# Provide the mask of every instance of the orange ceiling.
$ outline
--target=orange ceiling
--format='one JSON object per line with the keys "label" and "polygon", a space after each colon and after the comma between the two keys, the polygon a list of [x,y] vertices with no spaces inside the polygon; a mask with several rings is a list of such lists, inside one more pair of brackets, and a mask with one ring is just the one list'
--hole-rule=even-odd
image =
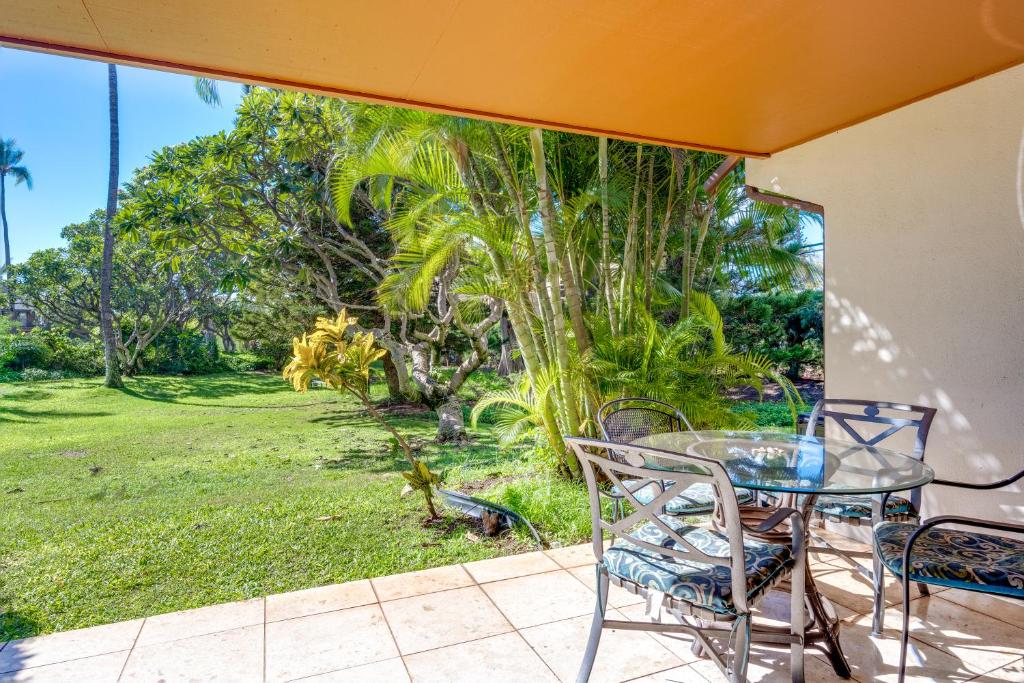
{"label": "orange ceiling", "polygon": [[267,84],[487,118],[666,144],[763,156],[1024,61],[1024,0],[546,0],[130,0],[0,0],[0,44]]}

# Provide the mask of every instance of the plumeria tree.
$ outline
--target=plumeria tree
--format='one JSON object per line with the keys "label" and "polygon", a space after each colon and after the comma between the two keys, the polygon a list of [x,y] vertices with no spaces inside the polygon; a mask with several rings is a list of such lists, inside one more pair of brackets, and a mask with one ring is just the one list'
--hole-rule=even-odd
{"label": "plumeria tree", "polygon": [[290,381],[295,391],[306,392],[313,380],[317,378],[333,389],[346,392],[357,398],[376,421],[393,436],[411,467],[411,472],[401,473],[411,488],[422,492],[430,518],[438,517],[433,500],[433,489],[440,480],[423,462],[414,457],[409,441],[388,422],[374,405],[369,394],[369,379],[371,364],[384,356],[386,352],[378,347],[373,333],[355,330],[359,320],[348,316],[346,310],[342,309],[335,320],[319,317],[313,333],[293,340],[293,358],[283,370],[283,376]]}

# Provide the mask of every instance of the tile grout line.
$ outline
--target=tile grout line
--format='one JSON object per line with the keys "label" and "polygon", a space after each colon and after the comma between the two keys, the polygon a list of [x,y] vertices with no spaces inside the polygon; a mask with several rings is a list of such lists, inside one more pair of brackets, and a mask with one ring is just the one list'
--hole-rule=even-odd
{"label": "tile grout line", "polygon": [[392,639],[396,651],[410,681],[412,681],[412,677],[399,645],[395,636],[391,625],[384,610],[375,586],[373,584],[372,580],[369,580],[370,586],[376,600],[376,604]]}
{"label": "tile grout line", "polygon": [[[556,681],[562,681],[544,658],[540,655],[530,642],[521,634],[519,629],[513,624],[511,620],[501,609],[471,573],[466,569],[475,585],[480,591],[512,628],[514,633],[531,651],[551,674]],[[562,569],[557,570],[568,573],[568,570]],[[557,565],[559,564],[552,559],[548,558]],[[521,577],[511,577],[514,578],[523,578]],[[569,617],[571,619],[578,617]]]}
{"label": "tile grout line", "polygon": [[[946,602],[959,608],[964,609],[989,618],[1010,626],[1020,630],[1024,630],[1024,626],[1003,619],[994,615],[949,599],[942,597],[942,593],[955,589],[947,588],[934,594],[932,597],[938,597],[942,599]],[[918,596],[918,598],[926,596]]]}
{"label": "tile grout line", "polygon": [[[271,623],[279,623],[296,620],[307,617],[333,613],[377,604],[381,605],[386,602],[394,602],[399,600],[424,596],[447,592],[475,586],[482,587],[482,585],[519,578],[527,576],[534,576],[545,573],[552,573],[558,571],[568,571],[568,569],[563,569],[555,559],[549,558],[556,564],[557,568],[545,570],[537,572],[488,581],[481,583],[477,581],[470,571],[466,568],[464,564],[452,565],[445,565],[442,567],[457,566],[463,569],[469,577],[472,583],[471,585],[443,589],[438,591],[433,591],[421,594],[381,601],[372,582],[373,578],[356,579],[338,584],[328,584],[331,585],[339,585],[352,584],[361,581],[366,581],[370,584],[371,590],[374,594],[376,602],[372,603],[359,604],[308,614],[304,614],[268,622],[266,618],[267,602],[267,596],[262,596],[264,616],[262,621],[262,625],[264,630],[264,671],[266,664],[266,652],[265,637],[267,625]],[[164,645],[185,640],[218,634],[259,625],[261,623],[252,623],[219,630],[193,634],[177,638],[151,643],[151,645]],[[89,658],[124,651],[122,650],[104,650],[104,651],[81,657],[73,657],[68,659],[64,659],[44,665],[38,666],[47,666],[55,664],[61,664]],[[129,656],[132,654],[137,645],[141,633],[142,627],[148,619],[178,613],[176,612],[167,612],[155,615],[151,615],[142,619],[143,623],[133,639],[132,645],[128,648]],[[205,605],[197,609],[201,609],[205,607],[232,605],[248,601],[239,601],[223,603],[216,603],[212,605]],[[12,639],[0,643],[0,651],[6,648],[8,644],[15,641]],[[22,667],[18,669],[10,672],[2,672],[5,673],[11,673],[38,667]],[[128,657],[123,665],[121,675],[126,667]],[[483,638],[476,638],[466,642],[472,642],[483,639]],[[396,575],[386,575],[383,577],[372,577],[375,578],[383,578]],[[440,648],[431,648],[421,652],[425,652]],[[301,590],[292,592],[300,592],[308,589],[300,589]],[[110,624],[100,624],[96,626],[104,626]],[[378,661],[384,661],[392,658],[386,658]],[[112,622],[112,624],[123,623],[125,622]],[[65,633],[66,631],[55,632],[58,633]],[[399,657],[404,656],[399,652]],[[503,612],[502,615],[508,621]],[[387,624],[389,629],[390,632],[390,624]],[[495,560],[501,558],[491,558]],[[486,592],[481,589],[486,596]],[[555,621],[565,621],[563,619]],[[499,636],[505,634],[495,634]],[[386,616],[384,621],[387,623]],[[554,622],[544,622],[547,623],[556,623]],[[95,627],[86,627],[90,629]],[[53,634],[44,634],[48,636]],[[372,664],[377,662],[368,662]],[[36,637],[44,637],[42,636],[33,636]],[[485,636],[485,638],[493,636]],[[418,652],[412,654],[420,654]],[[381,611],[383,616],[383,609]],[[514,626],[511,627],[516,630]]]}
{"label": "tile grout line", "polygon": [[134,650],[142,630],[148,618],[143,618],[143,619],[130,647],[120,670],[117,680],[120,681],[127,667],[127,664]]}
{"label": "tile grout line", "polygon": [[971,681],[975,681],[992,673],[997,672],[1001,669],[1017,664],[1021,664],[1022,668],[1024,668],[1024,657],[1012,660],[1006,664],[983,673],[968,680],[968,683]]}
{"label": "tile grout line", "polygon": [[305,681],[331,674],[347,671],[358,668],[372,665],[397,659],[401,659],[401,655],[392,657],[385,657],[381,659],[376,659],[371,661],[322,672],[318,672],[304,675],[296,678],[287,679],[286,683],[294,683],[300,681]]}

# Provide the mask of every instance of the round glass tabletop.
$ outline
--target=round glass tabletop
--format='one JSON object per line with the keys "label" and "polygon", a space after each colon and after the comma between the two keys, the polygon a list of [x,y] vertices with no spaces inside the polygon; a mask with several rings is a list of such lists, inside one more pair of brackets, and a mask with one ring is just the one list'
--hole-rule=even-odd
{"label": "round glass tabletop", "polygon": [[[797,493],[868,494],[907,490],[927,484],[934,478],[934,472],[929,466],[905,454],[889,449],[858,444],[839,439],[776,433],[719,431],[661,433],[638,439],[633,444],[670,452],[685,453],[720,461],[735,486],[757,490]],[[649,454],[645,466],[657,469],[685,471],[687,466],[672,459]]]}

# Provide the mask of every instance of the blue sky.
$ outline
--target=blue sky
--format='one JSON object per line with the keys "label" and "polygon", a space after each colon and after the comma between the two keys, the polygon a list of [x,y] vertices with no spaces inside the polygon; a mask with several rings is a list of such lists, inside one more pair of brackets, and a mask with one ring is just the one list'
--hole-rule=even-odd
{"label": "blue sky", "polygon": [[[67,224],[83,220],[94,210],[105,206],[109,152],[107,66],[102,63],[0,48],[0,138],[14,138],[25,153],[23,162],[33,175],[33,190],[8,185],[7,206],[13,261],[22,261],[35,250],[60,245],[60,230]],[[231,127],[234,109],[240,97],[240,85],[221,83],[220,90],[223,107],[208,107],[196,97],[192,77],[127,67],[118,67],[120,116],[120,181],[130,179],[133,169],[145,164],[153,150]]]}

